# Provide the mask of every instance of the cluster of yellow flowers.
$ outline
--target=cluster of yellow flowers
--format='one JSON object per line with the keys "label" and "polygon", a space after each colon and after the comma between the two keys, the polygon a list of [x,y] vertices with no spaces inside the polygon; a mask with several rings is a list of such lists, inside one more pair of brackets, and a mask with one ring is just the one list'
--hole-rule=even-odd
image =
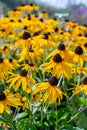
{"label": "cluster of yellow flowers", "polygon": [[[13,10],[9,11],[8,15],[7,15],[0,19],[0,83],[1,87],[0,92],[0,113],[4,113],[4,109],[7,113],[11,113],[10,112],[9,106],[13,106],[15,107],[19,106],[28,107],[30,102],[44,101],[45,102],[47,101],[54,102],[58,99],[59,105],[64,96],[68,97],[67,92],[63,92],[60,84],[58,81],[66,79],[68,80],[72,78],[76,75],[84,79],[78,83],[78,79],[79,78],[75,79],[74,86],[77,86],[73,92],[73,96],[77,94],[83,90],[87,95],[87,77],[83,78],[84,77],[87,73],[86,63],[87,59],[87,26],[78,25],[77,23],[73,22],[67,20],[62,22],[55,18],[50,18],[45,11],[39,12],[38,6],[31,4],[27,5],[23,5],[19,6]],[[32,94],[31,99],[24,95],[24,92],[28,94]]]}

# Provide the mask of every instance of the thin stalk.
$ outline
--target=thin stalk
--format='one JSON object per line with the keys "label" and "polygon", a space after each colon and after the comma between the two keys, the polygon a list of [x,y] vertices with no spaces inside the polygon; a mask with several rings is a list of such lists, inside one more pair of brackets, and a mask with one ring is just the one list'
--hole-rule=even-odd
{"label": "thin stalk", "polygon": [[[58,116],[57,103],[59,102],[56,102],[56,126],[55,130],[59,130],[57,129],[58,127]],[[58,87],[59,87],[61,82],[63,78],[63,74],[62,74],[58,82]]]}

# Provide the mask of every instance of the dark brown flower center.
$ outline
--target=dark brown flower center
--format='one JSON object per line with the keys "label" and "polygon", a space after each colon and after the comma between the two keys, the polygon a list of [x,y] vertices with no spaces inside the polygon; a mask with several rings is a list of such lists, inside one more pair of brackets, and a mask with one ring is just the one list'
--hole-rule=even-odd
{"label": "dark brown flower center", "polygon": [[87,37],[87,32],[86,33],[85,31],[84,36]]}
{"label": "dark brown flower center", "polygon": [[1,58],[0,59],[0,63],[3,63],[3,60],[5,59]]}
{"label": "dark brown flower center", "polygon": [[18,22],[22,22],[20,18],[18,21]]}
{"label": "dark brown flower center", "polygon": [[62,57],[58,54],[57,54],[53,57],[53,61],[57,63],[62,62]]}
{"label": "dark brown flower center", "polygon": [[22,39],[26,40],[31,37],[30,33],[29,33],[25,31],[22,36]]}
{"label": "dark brown flower center", "polygon": [[1,29],[2,32],[5,32],[5,29]]}
{"label": "dark brown flower center", "polygon": [[6,99],[6,95],[2,92],[0,92],[0,101],[4,101]]}
{"label": "dark brown flower center", "polygon": [[38,36],[40,32],[35,32],[34,31],[33,36]]}
{"label": "dark brown flower center", "polygon": [[20,73],[21,76],[26,77],[27,75],[27,71],[26,70],[22,70]]}
{"label": "dark brown flower center", "polygon": [[9,47],[6,46],[4,46],[3,51],[4,51]]}
{"label": "dark brown flower center", "polygon": [[61,43],[58,45],[58,49],[61,50],[65,50],[65,45]]}
{"label": "dark brown flower center", "polygon": [[9,58],[9,62],[11,62],[12,64],[13,60],[12,58],[11,58]]}
{"label": "dark brown flower center", "polygon": [[82,81],[83,84],[86,85],[87,85],[87,77],[85,77]]}
{"label": "dark brown flower center", "polygon": [[33,66],[35,65],[31,62],[29,62],[28,64],[29,66]]}
{"label": "dark brown flower center", "polygon": [[79,32],[78,36],[82,36],[81,32],[80,34]]}
{"label": "dark brown flower center", "polygon": [[85,42],[84,47],[87,47],[87,43],[86,44]]}
{"label": "dark brown flower center", "polygon": [[44,14],[47,12],[45,10],[41,12]]}
{"label": "dark brown flower center", "polygon": [[54,17],[53,20],[57,21],[57,18]]}
{"label": "dark brown flower center", "polygon": [[12,20],[11,18],[10,22],[14,22],[13,18]]}
{"label": "dark brown flower center", "polygon": [[54,76],[52,77],[51,77],[48,81],[50,85],[55,86],[58,84],[58,79]]}
{"label": "dark brown flower center", "polygon": [[43,36],[44,36],[43,39],[49,39],[49,37],[48,33],[44,33]]}
{"label": "dark brown flower center", "polygon": [[29,27],[25,26],[23,28],[24,30],[28,30],[26,29]]}
{"label": "dark brown flower center", "polygon": [[42,22],[44,21],[42,18],[38,19]]}
{"label": "dark brown flower center", "polygon": [[18,10],[19,9],[15,8],[13,10],[14,12]]}
{"label": "dark brown flower center", "polygon": [[28,4],[31,6],[33,6],[33,3]]}
{"label": "dark brown flower center", "polygon": [[54,30],[55,32],[59,32],[57,31],[59,30],[57,26]]}
{"label": "dark brown flower center", "polygon": [[77,55],[82,55],[83,53],[83,49],[79,46],[77,46],[74,51]]}

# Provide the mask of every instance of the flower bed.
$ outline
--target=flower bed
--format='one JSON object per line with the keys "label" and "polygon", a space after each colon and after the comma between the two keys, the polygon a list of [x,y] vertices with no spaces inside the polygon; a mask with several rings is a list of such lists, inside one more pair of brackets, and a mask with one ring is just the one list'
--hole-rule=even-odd
{"label": "flower bed", "polygon": [[29,5],[23,5],[19,6],[13,10],[9,11],[7,15],[0,19],[0,113],[1,129],[24,130],[35,130],[39,129],[48,130],[66,130],[70,129],[73,130],[77,130],[82,128],[87,129],[87,126],[85,121],[87,118],[87,101],[86,97],[87,93],[87,67],[86,69],[87,63],[87,29],[86,25],[82,26],[68,20],[62,22],[55,18],[50,18],[45,11],[39,12],[39,7],[30,3]]}

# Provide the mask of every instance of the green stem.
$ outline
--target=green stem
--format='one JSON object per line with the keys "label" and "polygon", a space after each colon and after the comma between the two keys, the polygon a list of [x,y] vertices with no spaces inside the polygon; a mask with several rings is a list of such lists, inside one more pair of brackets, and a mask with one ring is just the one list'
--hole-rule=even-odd
{"label": "green stem", "polygon": [[41,107],[41,129],[43,129],[43,121],[44,109],[44,102],[42,102]]}
{"label": "green stem", "polygon": [[56,129],[54,130],[57,130],[58,124],[58,115],[57,104],[56,107]]}

